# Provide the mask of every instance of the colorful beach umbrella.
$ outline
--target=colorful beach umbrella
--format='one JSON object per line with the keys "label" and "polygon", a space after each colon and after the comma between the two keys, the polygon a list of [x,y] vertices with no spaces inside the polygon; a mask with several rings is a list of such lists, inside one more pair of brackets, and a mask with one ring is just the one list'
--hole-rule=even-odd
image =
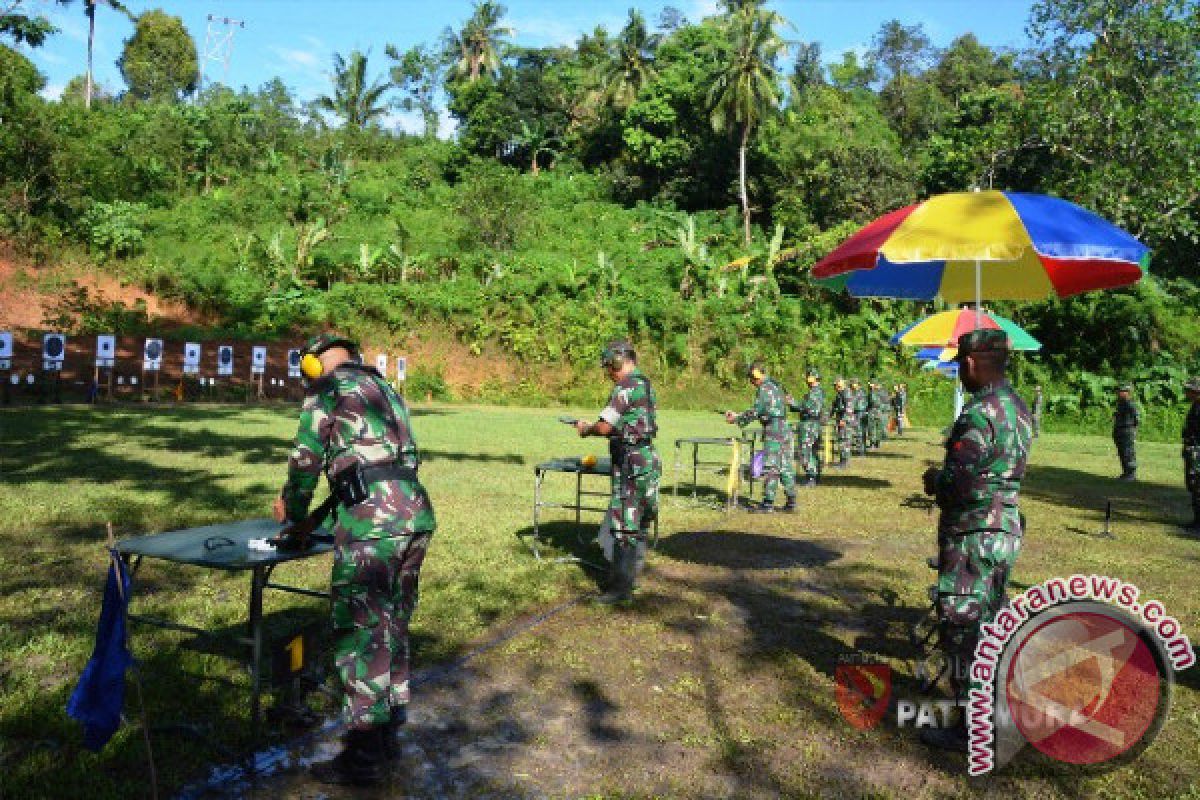
{"label": "colorful beach umbrella", "polygon": [[1073,203],[1049,196],[990,190],[943,194],[887,214],[861,229],[813,267],[812,278],[823,285],[845,288],[852,296],[931,300],[939,297],[948,302],[981,302],[986,299],[1034,300],[1130,285],[1141,279],[1149,260],[1149,250],[1132,235]]}
{"label": "colorful beach umbrella", "polygon": [[[960,336],[975,329],[1000,329],[1007,333],[1013,350],[1036,351],[1041,349],[1041,343],[1014,322],[1002,316],[983,309],[964,308],[937,313],[916,322],[894,335],[890,340],[890,344],[930,348],[938,348],[937,355],[930,355],[944,361],[953,358],[954,349]],[[917,358],[924,357],[918,352]]]}

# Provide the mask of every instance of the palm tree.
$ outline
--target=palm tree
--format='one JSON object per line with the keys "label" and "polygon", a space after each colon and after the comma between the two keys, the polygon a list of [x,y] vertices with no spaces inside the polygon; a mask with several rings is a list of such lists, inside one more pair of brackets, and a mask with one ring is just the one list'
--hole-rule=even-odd
{"label": "palm tree", "polygon": [[381,97],[393,86],[388,81],[377,79],[367,82],[367,56],[355,49],[346,60],[339,54],[334,54],[333,96],[323,95],[316,98],[315,103],[317,108],[330,112],[343,119],[347,127],[353,130],[361,130],[374,120],[386,114],[388,106],[380,102]]}
{"label": "palm tree", "polygon": [[[94,90],[93,67],[93,58],[96,8],[99,0],[84,0],[84,12],[88,19],[87,59],[85,95],[85,108],[90,109]],[[136,23],[136,17],[121,3],[116,0],[104,0],[110,7],[124,15],[131,21]]]}
{"label": "palm tree", "polygon": [[654,52],[661,38],[658,34],[649,34],[643,14],[630,8],[627,22],[616,40],[614,57],[601,67],[601,83],[607,102],[619,111],[624,111],[634,102],[641,88],[655,78],[657,74],[654,63]]}
{"label": "palm tree", "polygon": [[443,36],[448,57],[456,62],[451,70],[453,77],[473,82],[485,71],[490,74],[498,72],[500,64],[500,53],[506,38],[512,35],[512,29],[500,24],[507,11],[504,5],[488,0],[481,0],[476,3],[471,17],[460,32],[447,28]]}
{"label": "palm tree", "polygon": [[786,23],[779,14],[766,10],[754,2],[745,2],[731,10],[725,21],[726,37],[730,46],[728,57],[710,90],[709,99],[712,110],[710,119],[714,130],[720,132],[735,127],[739,133],[739,192],[743,216],[745,242],[748,247],[751,241],[750,209],[746,185],[746,152],[752,132],[765,117],[779,107],[781,96],[781,77],[776,65],[777,59],[786,49],[786,44],[776,31],[777,26]]}
{"label": "palm tree", "polygon": [[536,176],[540,173],[539,157],[545,154],[549,159],[548,167],[552,168],[554,159],[559,153],[563,145],[562,139],[556,135],[540,119],[531,126],[522,119],[521,123],[521,132],[514,138],[520,147],[529,153],[531,161],[530,172]]}

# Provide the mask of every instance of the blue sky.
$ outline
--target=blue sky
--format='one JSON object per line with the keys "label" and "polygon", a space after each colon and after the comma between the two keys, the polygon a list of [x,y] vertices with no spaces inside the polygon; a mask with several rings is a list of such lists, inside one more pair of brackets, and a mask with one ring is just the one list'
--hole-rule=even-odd
{"label": "blue sky", "polygon": [[[181,17],[203,53],[209,15],[242,19],[246,26],[236,31],[227,82],[231,85],[257,87],[277,75],[304,101],[326,90],[332,53],[360,49],[371,53],[373,72],[385,72],[384,46],[391,43],[403,50],[416,43],[433,43],[447,25],[459,26],[471,13],[472,0],[333,0],[123,0],[134,14],[157,7]],[[846,49],[865,49],[882,23],[895,17],[905,24],[921,23],[936,45],[943,46],[969,30],[990,46],[1019,48],[1028,44],[1024,29],[1032,0],[794,0],[776,0],[769,4],[796,26],[788,37],[821,43],[827,60],[833,61]],[[652,23],[664,6],[674,5],[692,22],[716,11],[716,0],[628,0],[618,3],[577,0],[509,0],[507,20],[519,44],[538,46],[569,43],[598,24],[619,30],[629,7],[639,8]],[[69,79],[85,70],[87,27],[80,0],[64,8],[48,0],[27,0],[26,6],[49,17],[62,30],[42,47],[27,53],[48,77],[47,96],[56,96]],[[133,26],[123,16],[101,6],[98,12],[95,61],[97,81],[115,91],[123,86],[115,62]],[[415,116],[396,114],[391,123],[416,132],[421,124]],[[209,75],[221,79],[221,64],[209,64]]]}

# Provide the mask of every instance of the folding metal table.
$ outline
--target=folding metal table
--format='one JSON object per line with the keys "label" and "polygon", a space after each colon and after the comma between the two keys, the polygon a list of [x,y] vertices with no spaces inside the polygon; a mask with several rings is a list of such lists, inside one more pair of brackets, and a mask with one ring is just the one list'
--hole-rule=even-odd
{"label": "folding metal table", "polygon": [[[263,635],[262,599],[264,591],[268,589],[327,599],[330,593],[271,582],[272,571],[281,564],[327,554],[333,549],[332,544],[321,542],[304,551],[261,551],[248,549],[248,540],[274,537],[282,527],[271,519],[256,519],[136,537],[117,542],[117,550],[128,567],[131,582],[130,603],[136,594],[136,575],[144,557],[203,568],[250,573],[250,589],[246,637],[236,637],[236,643],[250,647],[251,711],[254,740],[258,740],[261,718]],[[204,629],[152,616],[128,613],[129,620],[193,634],[213,639],[217,635]]]}
{"label": "folding metal table", "polygon": [[749,488],[748,496],[753,494],[754,477],[750,472],[750,464],[755,451],[757,434],[751,431],[745,431],[739,436],[717,437],[683,437],[675,440],[672,497],[678,497],[679,479],[681,473],[686,473],[687,467],[683,457],[683,446],[691,445],[692,500],[697,501],[698,478],[700,473],[727,475],[733,464],[732,456],[726,460],[705,460],[700,457],[701,447],[739,448],[738,468],[743,474],[739,475],[733,490],[726,498],[726,511],[735,508],[741,493],[740,489],[743,479]]}
{"label": "folding metal table", "polygon": [[[611,497],[612,459],[599,457],[591,466],[585,465],[580,458],[557,458],[536,465],[534,469],[535,477],[532,533],[526,542],[537,559],[541,560],[538,544],[540,537],[541,509],[554,508],[574,511],[575,522],[580,525],[583,512],[606,513],[609,505],[584,505],[584,497]],[[575,478],[574,503],[547,502],[543,498],[543,487],[546,477],[549,473],[573,474]],[[585,487],[584,476],[604,477],[606,483],[603,492]]]}

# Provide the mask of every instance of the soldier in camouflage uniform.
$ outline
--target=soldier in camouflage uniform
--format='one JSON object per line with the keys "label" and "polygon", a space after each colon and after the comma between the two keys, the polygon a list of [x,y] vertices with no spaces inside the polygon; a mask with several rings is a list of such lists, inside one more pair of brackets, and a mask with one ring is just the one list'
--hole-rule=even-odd
{"label": "soldier in camouflage uniform", "polygon": [[1192,404],[1187,416],[1182,435],[1182,453],[1185,469],[1185,484],[1190,494],[1193,518],[1187,529],[1194,534],[1200,535],[1200,377],[1192,377],[1184,386],[1186,397]]}
{"label": "soldier in camouflage uniform", "polygon": [[820,374],[815,370],[809,370],[806,377],[809,390],[804,399],[800,403],[793,402],[789,404],[790,409],[799,413],[800,419],[796,432],[797,458],[805,475],[805,480],[801,487],[810,488],[816,487],[820,473],[820,467],[817,446],[821,433],[822,416],[824,412],[824,393],[820,383]]}
{"label": "soldier in camouflage uniform", "polygon": [[836,440],[840,461],[835,466],[839,468],[845,468],[850,464],[851,452],[855,438],[856,416],[853,410],[854,398],[851,390],[843,378],[838,378],[834,383],[835,391],[831,412],[836,431]]}
{"label": "soldier in camouflage uniform", "polygon": [[1136,481],[1137,464],[1136,459],[1136,440],[1137,428],[1140,422],[1140,410],[1132,398],[1133,385],[1125,384],[1118,388],[1117,403],[1114,415],[1113,438],[1122,468],[1122,472],[1118,479],[1125,481]]}
{"label": "soldier in camouflage uniform", "polygon": [[868,392],[861,382],[856,379],[851,382],[851,389],[854,395],[854,403],[853,407],[856,420],[855,441],[856,449],[859,455],[865,455],[869,445],[869,428],[870,424],[868,402]]}
{"label": "soldier in camouflage uniform", "polygon": [[656,397],[650,382],[638,368],[636,354],[631,344],[618,340],[608,344],[601,356],[601,364],[615,384],[608,403],[595,423],[579,420],[575,425],[580,436],[603,436],[608,438],[612,467],[612,491],[609,509],[599,534],[601,544],[612,563],[609,591],[599,599],[606,603],[629,603],[639,574],[644,563],[648,534],[658,515],[658,494],[662,468],[660,457],[652,441],[657,434]]}
{"label": "soldier in camouflage uniform", "polygon": [[905,415],[907,398],[906,393],[903,389],[903,384],[894,384],[891,399],[891,404],[893,415],[895,422],[897,436],[903,436],[904,432],[904,419]]}
{"label": "soldier in camouflage uniform", "polygon": [[273,510],[278,522],[305,520],[322,472],[326,475],[335,498],[334,553],[331,582],[335,661],[342,688],[342,711],[348,726],[343,751],[331,761],[315,764],[312,773],[322,782],[364,785],[376,782],[398,726],[404,722],[409,695],[409,622],[417,605],[419,572],[436,525],[432,503],[417,477],[419,459],[406,405],[375,369],[361,364],[355,343],[331,333],[310,338],[303,350],[302,368],[309,379],[294,447],[289,459],[287,480]]}
{"label": "soldier in camouflage uniform", "polygon": [[[1023,532],[1018,497],[1032,438],[1032,419],[1026,406],[1007,381],[1005,373],[1010,349],[1008,335],[1000,330],[976,330],[959,338],[957,355],[962,383],[971,394],[947,439],[944,466],[931,468],[924,475],[925,492],[934,496],[939,507],[937,608],[942,646],[951,667],[951,683],[961,700],[968,689],[966,679],[981,625],[990,621],[1006,602],[1005,588],[1021,546]],[[966,729],[962,724],[954,728],[922,731],[922,741],[936,746],[966,750]]]}
{"label": "soldier in camouflage uniform", "polygon": [[764,491],[762,503],[748,507],[752,513],[771,513],[775,511],[775,499],[778,487],[781,482],[787,499],[783,511],[790,513],[796,510],[796,497],[794,457],[794,442],[791,428],[787,421],[786,390],[766,374],[764,366],[758,361],[749,366],[747,373],[749,380],[757,389],[753,407],[739,414],[732,411],[726,411],[727,422],[744,426],[756,419],[763,425],[764,475]]}
{"label": "soldier in camouflage uniform", "polygon": [[868,398],[868,411],[871,427],[870,446],[875,449],[879,449],[886,436],[886,410],[891,401],[879,380],[875,380],[869,383]]}

